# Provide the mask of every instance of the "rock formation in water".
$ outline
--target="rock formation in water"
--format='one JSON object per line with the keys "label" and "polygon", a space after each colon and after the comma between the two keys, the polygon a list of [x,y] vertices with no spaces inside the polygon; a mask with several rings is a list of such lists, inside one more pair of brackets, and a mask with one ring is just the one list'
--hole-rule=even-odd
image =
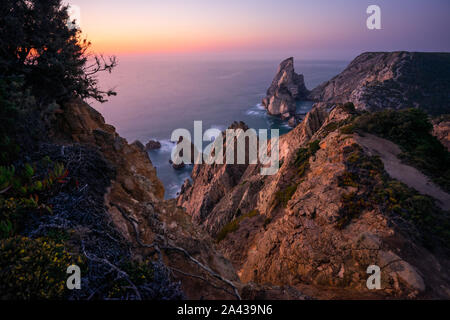
{"label": "rock formation in water", "polygon": [[[305,86],[303,75],[295,73],[294,66],[294,60],[292,57],[283,61],[279,66],[276,74],[270,86],[267,91],[267,96],[262,101],[262,103],[267,110],[269,114],[280,116],[284,119],[290,119],[295,117],[296,109],[296,102],[306,98],[309,92]],[[295,120],[294,118],[291,122]]]}
{"label": "rock formation in water", "polygon": [[352,102],[358,109],[373,111],[388,108],[396,109],[409,108],[420,108],[433,115],[450,113],[450,53],[389,52],[368,52],[360,55],[352,61],[344,71],[330,80],[313,89],[309,96],[311,100],[324,103],[329,106],[338,103]]}
{"label": "rock formation in water", "polygon": [[160,149],[161,147],[161,143],[159,141],[153,140],[149,140],[147,144],[146,143],[145,148],[147,151],[150,150]]}

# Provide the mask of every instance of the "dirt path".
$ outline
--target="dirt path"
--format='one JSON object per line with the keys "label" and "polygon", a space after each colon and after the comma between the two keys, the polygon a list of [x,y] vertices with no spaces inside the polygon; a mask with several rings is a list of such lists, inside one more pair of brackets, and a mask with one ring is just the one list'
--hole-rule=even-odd
{"label": "dirt path", "polygon": [[450,210],[450,194],[443,191],[440,187],[435,184],[426,176],[418,170],[401,162],[401,161],[397,156],[401,151],[397,145],[389,141],[370,134],[364,134],[364,136],[356,136],[355,138],[357,142],[367,149],[371,154],[380,156],[380,157],[384,164],[385,169],[391,177],[400,181],[422,194],[428,195],[438,200],[437,203],[443,210]]}

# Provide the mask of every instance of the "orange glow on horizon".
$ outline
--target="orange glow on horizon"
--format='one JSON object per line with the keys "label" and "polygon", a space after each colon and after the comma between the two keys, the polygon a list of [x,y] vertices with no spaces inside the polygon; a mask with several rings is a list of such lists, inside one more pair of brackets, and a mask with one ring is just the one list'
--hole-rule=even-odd
{"label": "orange glow on horizon", "polygon": [[176,31],[168,33],[153,34],[141,32],[140,34],[130,30],[130,34],[113,35],[108,33],[96,34],[89,36],[89,33],[82,33],[92,44],[90,49],[95,52],[115,54],[132,53],[184,53],[207,52],[219,52],[225,50],[232,50],[236,48],[245,49],[256,49],[266,47],[268,43],[274,46],[281,45],[287,40],[285,39],[271,35],[257,36],[250,34],[241,34],[238,36],[231,36],[228,34],[202,34],[185,32],[179,36]]}

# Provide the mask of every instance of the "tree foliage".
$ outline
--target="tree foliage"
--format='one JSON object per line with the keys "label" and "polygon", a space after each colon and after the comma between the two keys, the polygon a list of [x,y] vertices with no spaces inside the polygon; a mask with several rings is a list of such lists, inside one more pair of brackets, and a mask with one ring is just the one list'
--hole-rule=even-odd
{"label": "tree foliage", "polygon": [[24,86],[31,89],[32,94],[37,98],[39,103],[48,103],[52,101],[60,102],[74,97],[91,98],[101,102],[106,101],[106,97],[116,93],[110,90],[106,91],[99,89],[96,74],[102,71],[110,72],[117,64],[115,56],[106,59],[102,56],[96,56],[89,53],[90,43],[81,37],[81,30],[70,26],[76,25],[69,18],[67,6],[62,4],[61,0],[1,0],[0,5],[0,79],[20,79]]}

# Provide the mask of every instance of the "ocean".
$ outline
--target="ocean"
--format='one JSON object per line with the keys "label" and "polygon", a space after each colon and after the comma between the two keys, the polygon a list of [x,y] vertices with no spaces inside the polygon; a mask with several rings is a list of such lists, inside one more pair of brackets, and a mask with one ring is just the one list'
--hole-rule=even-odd
{"label": "ocean", "polygon": [[[250,128],[259,129],[279,128],[281,135],[291,130],[287,123],[276,117],[269,116],[260,103],[275,74],[280,61],[247,61],[201,60],[173,58],[164,59],[141,56],[118,56],[119,64],[111,74],[102,74],[98,77],[101,88],[114,88],[119,94],[103,104],[91,103],[105,118],[107,122],[115,126],[119,134],[130,142],[138,140],[145,145],[151,138],[162,143],[161,149],[149,151],[149,155],[166,190],[165,195],[166,199],[175,197],[185,179],[190,177],[192,166],[187,166],[180,170],[173,169],[169,163],[171,149],[175,145],[170,140],[172,131],[178,128],[184,128],[193,132],[193,124],[195,120],[202,120],[204,131],[210,128],[226,129],[233,121],[244,121]],[[342,71],[347,65],[349,61],[307,61],[295,60],[295,72],[304,74],[307,88],[311,89]],[[312,106],[312,102],[306,101],[298,104],[298,111],[307,112]]]}

